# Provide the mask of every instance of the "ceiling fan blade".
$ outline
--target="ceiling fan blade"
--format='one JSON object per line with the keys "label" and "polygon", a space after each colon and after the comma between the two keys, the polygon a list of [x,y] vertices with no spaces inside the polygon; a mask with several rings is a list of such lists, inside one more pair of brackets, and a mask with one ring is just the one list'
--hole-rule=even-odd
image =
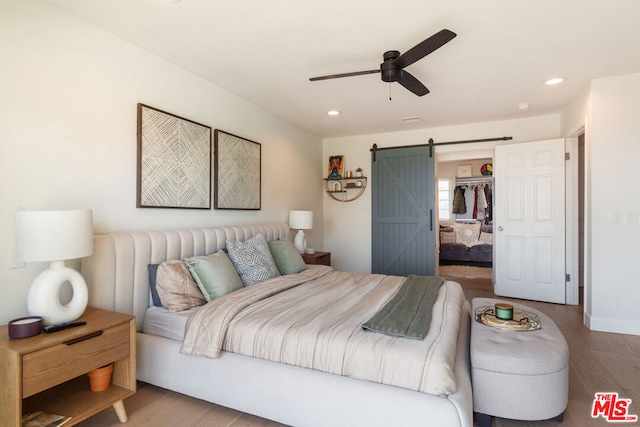
{"label": "ceiling fan blade", "polygon": [[337,74],[314,77],[313,77],[308,80],[313,81],[332,79],[347,77],[363,75],[369,74],[380,73],[380,69],[375,69],[377,70],[371,70],[355,72]]}
{"label": "ceiling fan blade", "polygon": [[403,68],[410,65],[436,50],[456,37],[457,34],[447,29],[443,29],[407,51],[396,59],[393,64],[398,67]]}
{"label": "ceiling fan blade", "polygon": [[423,96],[429,93],[429,89],[425,86],[417,79],[412,75],[405,70],[401,70],[401,77],[396,81],[404,87],[413,93],[418,96]]}

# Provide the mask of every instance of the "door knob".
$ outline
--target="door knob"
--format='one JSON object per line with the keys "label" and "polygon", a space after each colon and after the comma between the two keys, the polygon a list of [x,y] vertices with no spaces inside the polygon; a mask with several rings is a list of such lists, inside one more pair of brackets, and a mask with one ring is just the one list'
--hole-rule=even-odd
{"label": "door knob", "polygon": [[501,226],[499,226],[498,229],[498,231],[503,231],[503,227]]}

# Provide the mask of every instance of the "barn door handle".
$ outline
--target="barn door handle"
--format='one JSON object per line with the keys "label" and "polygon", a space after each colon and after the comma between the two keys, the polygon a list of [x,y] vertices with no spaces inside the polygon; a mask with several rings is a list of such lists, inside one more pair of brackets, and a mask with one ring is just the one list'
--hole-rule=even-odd
{"label": "barn door handle", "polygon": [[434,210],[430,209],[430,231],[433,231],[433,211]]}

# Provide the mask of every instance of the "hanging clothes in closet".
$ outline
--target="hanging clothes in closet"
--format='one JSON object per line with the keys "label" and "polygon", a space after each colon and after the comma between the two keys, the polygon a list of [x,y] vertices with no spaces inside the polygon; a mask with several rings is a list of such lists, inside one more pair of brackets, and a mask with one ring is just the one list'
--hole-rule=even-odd
{"label": "hanging clothes in closet", "polygon": [[476,219],[481,222],[488,223],[492,221],[492,191],[490,183],[466,184],[456,186],[454,192],[454,200],[452,213],[461,214],[470,213],[464,217]]}
{"label": "hanging clothes in closet", "polygon": [[465,189],[461,186],[456,186],[454,189],[454,195],[452,207],[452,213],[457,214],[464,214],[468,211],[466,210],[465,193]]}

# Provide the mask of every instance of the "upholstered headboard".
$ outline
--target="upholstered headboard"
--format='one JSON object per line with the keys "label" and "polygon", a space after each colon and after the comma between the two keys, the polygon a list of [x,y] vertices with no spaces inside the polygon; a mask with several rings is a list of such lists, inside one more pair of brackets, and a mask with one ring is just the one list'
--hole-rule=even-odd
{"label": "upholstered headboard", "polygon": [[137,330],[141,330],[143,316],[150,303],[148,264],[157,264],[169,259],[183,259],[187,257],[209,254],[226,247],[226,241],[244,241],[260,232],[268,240],[275,240],[289,238],[289,227],[285,224],[266,224],[162,231],[128,232],[94,235],[94,254],[82,261],[81,271],[89,289],[89,305],[102,308],[135,315],[137,319]]}

